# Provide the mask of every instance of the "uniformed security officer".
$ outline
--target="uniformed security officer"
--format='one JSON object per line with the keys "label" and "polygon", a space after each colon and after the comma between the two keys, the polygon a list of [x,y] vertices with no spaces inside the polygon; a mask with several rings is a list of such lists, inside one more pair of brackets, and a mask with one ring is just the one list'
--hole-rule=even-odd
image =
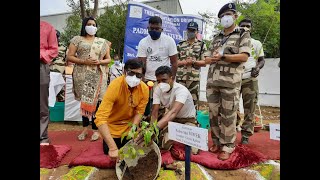
{"label": "uniformed security officer", "polygon": [[[56,31],[56,35],[58,43],[58,56],[52,60],[52,62],[49,67],[51,72],[57,72],[62,74],[64,78],[65,71],[66,61],[65,63],[67,47],[60,41],[60,33],[57,29]],[[60,101],[64,101],[65,98],[64,93],[65,91],[63,87],[59,93],[58,93],[56,97],[57,97],[57,101],[62,102]]]}
{"label": "uniformed security officer", "polygon": [[[236,132],[236,121],[237,111],[239,104],[239,98],[241,82],[241,77],[245,67],[243,65],[247,60],[250,55],[251,49],[251,39],[249,31],[247,28],[241,28],[235,25],[235,21],[238,17],[234,3],[228,3],[221,8],[218,14],[221,24],[224,28],[221,32],[215,35],[208,51],[205,52],[205,59],[206,63],[210,64],[207,81],[207,98],[209,106],[210,122],[212,133],[212,137],[214,144],[209,150],[214,153],[220,152],[218,156],[219,159],[224,160],[228,159],[235,148]],[[218,122],[218,116],[219,112],[221,116]]]}
{"label": "uniformed security officer", "polygon": [[187,40],[179,42],[177,45],[178,57],[178,68],[176,78],[178,83],[183,85],[188,88],[188,89],[192,95],[194,102],[194,106],[198,107],[199,94],[200,80],[199,76],[200,72],[200,67],[204,66],[206,65],[204,59],[204,53],[207,49],[206,44],[202,41],[197,39],[198,29],[198,24],[195,22],[189,22],[187,25]]}
{"label": "uniformed security officer", "polygon": [[57,29],[56,31],[56,34],[58,43],[59,53],[57,57],[53,59],[51,64],[50,65],[50,71],[55,72],[59,72],[63,74],[64,74],[65,68],[65,60],[67,47],[61,42],[60,41],[60,33]]}

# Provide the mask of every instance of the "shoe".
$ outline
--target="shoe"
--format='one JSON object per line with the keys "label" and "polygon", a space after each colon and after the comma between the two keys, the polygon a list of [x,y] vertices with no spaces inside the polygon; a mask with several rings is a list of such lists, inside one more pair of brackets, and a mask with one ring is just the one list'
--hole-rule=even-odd
{"label": "shoe", "polygon": [[91,141],[95,141],[99,139],[100,136],[98,132],[94,132],[92,136],[91,137]]}
{"label": "shoe", "polygon": [[220,147],[214,144],[210,147],[209,152],[215,153],[219,152],[220,148]]}
{"label": "shoe", "polygon": [[86,138],[88,134],[86,133],[80,133],[82,134],[78,135],[78,140],[80,141],[84,141]]}
{"label": "shoe", "polygon": [[48,137],[47,139],[43,139],[40,141],[40,145],[50,145],[50,141]]}
{"label": "shoe", "polygon": [[249,144],[249,141],[248,143],[249,139],[250,138],[244,137],[242,137],[241,142],[241,144]]}
{"label": "shoe", "polygon": [[231,154],[232,153],[224,152],[226,151],[221,151],[219,155],[218,154],[218,159],[223,160],[223,161],[229,159],[229,158]]}

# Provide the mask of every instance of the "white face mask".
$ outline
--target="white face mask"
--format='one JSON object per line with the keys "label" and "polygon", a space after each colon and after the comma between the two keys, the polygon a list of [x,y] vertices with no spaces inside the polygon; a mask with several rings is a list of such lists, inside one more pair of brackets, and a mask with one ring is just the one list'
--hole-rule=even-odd
{"label": "white face mask", "polygon": [[159,83],[159,87],[162,92],[167,93],[171,88],[169,84],[167,83]]}
{"label": "white face mask", "polygon": [[138,86],[140,83],[141,79],[137,78],[135,74],[134,76],[126,76],[126,81],[128,85],[132,88]]}
{"label": "white face mask", "polygon": [[114,63],[116,65],[120,65],[120,61],[119,60],[115,60]]}
{"label": "white face mask", "polygon": [[86,32],[90,35],[95,35],[97,31],[97,27],[93,26],[85,26],[85,28]]}
{"label": "white face mask", "polygon": [[222,17],[221,20],[221,25],[225,28],[229,28],[234,22],[233,16],[231,15],[226,15]]}

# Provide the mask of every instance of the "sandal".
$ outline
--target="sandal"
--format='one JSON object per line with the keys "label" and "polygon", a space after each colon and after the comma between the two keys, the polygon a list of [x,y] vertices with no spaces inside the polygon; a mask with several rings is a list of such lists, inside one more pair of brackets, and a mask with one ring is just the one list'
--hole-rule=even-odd
{"label": "sandal", "polygon": [[80,133],[82,134],[78,135],[78,140],[80,141],[84,141],[86,138],[88,134],[86,133]]}
{"label": "sandal", "polygon": [[100,136],[98,132],[94,132],[92,136],[91,137],[91,141],[95,141],[99,139]]}

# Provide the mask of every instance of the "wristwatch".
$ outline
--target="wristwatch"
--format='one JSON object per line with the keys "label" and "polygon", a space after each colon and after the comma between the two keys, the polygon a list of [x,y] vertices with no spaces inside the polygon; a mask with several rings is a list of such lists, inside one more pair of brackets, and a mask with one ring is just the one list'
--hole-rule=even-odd
{"label": "wristwatch", "polygon": [[225,60],[226,57],[223,55],[222,54],[221,60]]}

